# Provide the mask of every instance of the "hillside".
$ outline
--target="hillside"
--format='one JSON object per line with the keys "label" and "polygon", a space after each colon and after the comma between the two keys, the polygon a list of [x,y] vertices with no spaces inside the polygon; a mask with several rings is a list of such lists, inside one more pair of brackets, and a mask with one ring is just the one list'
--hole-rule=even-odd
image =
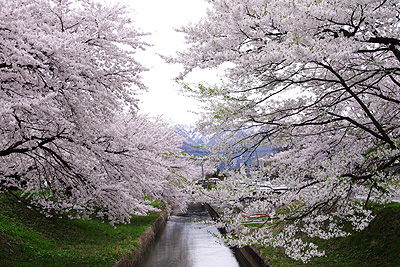
{"label": "hillside", "polygon": [[17,201],[13,197],[0,193],[0,266],[36,267],[41,266],[87,266],[106,267],[110,266],[139,246],[137,239],[158,216],[158,214],[141,217],[136,216],[131,219],[132,224],[118,225],[114,228],[109,224],[98,219],[90,220],[71,220],[64,218],[46,218],[37,211],[27,208],[25,204]]}
{"label": "hillside", "polygon": [[300,261],[296,261],[287,257],[282,249],[264,248],[259,247],[270,266],[288,267],[297,266],[318,266],[341,267],[354,267],[367,266],[372,267],[391,266],[396,267],[400,266],[400,203],[392,203],[384,207],[378,207],[376,210],[376,217],[364,231],[354,233],[350,236],[345,238],[338,238],[330,240],[315,239],[311,240],[317,244],[321,250],[326,250],[326,256],[312,259],[308,264],[304,264]]}

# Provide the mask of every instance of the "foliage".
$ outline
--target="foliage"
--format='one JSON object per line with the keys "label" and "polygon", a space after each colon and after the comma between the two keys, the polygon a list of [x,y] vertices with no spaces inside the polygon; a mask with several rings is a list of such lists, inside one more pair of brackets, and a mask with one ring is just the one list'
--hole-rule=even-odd
{"label": "foliage", "polygon": [[70,220],[66,218],[47,218],[35,210],[29,209],[22,203],[15,202],[15,198],[0,194],[0,266],[110,266],[127,254],[138,248],[139,244],[137,237],[143,233],[158,216],[157,212],[147,216],[132,216],[132,224],[117,225],[115,228],[99,219],[87,220]]}
{"label": "foliage", "polygon": [[[345,238],[337,238],[329,240],[318,240],[314,238],[314,242],[317,242],[320,247],[324,248],[327,252],[325,257],[315,258],[307,265],[312,266],[398,266],[400,263],[399,253],[400,217],[400,203],[392,203],[376,212],[376,216],[365,230],[361,232],[357,232],[350,236]],[[285,255],[283,250],[268,248],[259,248],[266,258],[268,263],[272,266],[304,266],[302,262],[297,262],[289,258]]]}
{"label": "foliage", "polygon": [[[399,1],[364,0],[360,1],[337,1],[297,0],[293,1],[231,0],[209,0],[211,7],[207,17],[199,22],[179,29],[187,35],[189,48],[168,60],[186,65],[181,78],[196,68],[225,68],[224,83],[214,86],[202,84],[196,86],[184,85],[188,92],[206,103],[200,127],[216,134],[226,133],[226,140],[235,137],[235,142],[221,143],[217,150],[226,152],[228,160],[243,155],[261,145],[280,147],[282,151],[271,158],[266,168],[261,170],[259,178],[268,173],[277,177],[271,182],[276,186],[283,184],[290,189],[278,195],[276,191],[264,192],[227,181],[220,186],[219,192],[204,192],[212,199],[235,202],[238,207],[243,199],[252,200],[251,205],[242,207],[242,212],[268,212],[283,222],[284,228],[279,234],[273,235],[268,226],[250,234],[241,224],[241,215],[226,212],[225,221],[230,232],[226,241],[233,245],[260,243],[267,246],[282,247],[289,256],[307,262],[311,257],[325,255],[316,245],[298,237],[298,233],[325,239],[348,236],[350,232],[342,229],[343,222],[350,222],[354,230],[362,231],[374,217],[368,207],[368,202],[388,203],[399,191],[399,178],[396,173],[399,167],[400,147],[399,117],[400,113],[400,80],[399,73],[400,49]],[[285,214],[275,214],[276,208],[301,202]],[[234,136],[241,129],[253,130],[246,136]],[[242,179],[233,174],[232,180]]]}
{"label": "foliage", "polygon": [[170,204],[184,205],[186,198],[185,191],[172,185],[182,183],[182,177],[188,177],[191,167],[183,157],[166,156],[170,153],[179,154],[180,139],[166,123],[137,114],[136,91],[146,88],[141,81],[140,73],[147,69],[134,59],[135,50],[146,48],[147,44],[140,40],[144,33],[139,32],[133,27],[127,7],[119,4],[104,5],[98,2],[89,0],[29,0],[13,1],[1,0],[0,37],[0,191],[24,190],[35,206],[39,206],[50,216],[59,213],[66,213],[85,218],[94,213],[100,217],[106,217],[111,223],[129,221],[131,214],[144,214],[155,209],[144,197]]}

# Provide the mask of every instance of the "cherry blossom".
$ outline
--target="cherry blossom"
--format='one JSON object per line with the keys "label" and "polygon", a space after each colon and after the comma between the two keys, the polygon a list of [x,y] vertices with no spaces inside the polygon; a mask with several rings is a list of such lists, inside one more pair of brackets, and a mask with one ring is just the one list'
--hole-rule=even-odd
{"label": "cherry blossom", "polygon": [[[270,146],[279,148],[280,152],[270,157],[255,179],[262,179],[267,174],[274,186],[284,185],[289,189],[279,194],[273,191],[261,193],[256,187],[232,182],[242,178],[240,174],[231,173],[231,182],[225,181],[216,189],[197,196],[204,201],[218,201],[225,205],[230,202],[234,206],[226,208],[224,222],[229,233],[224,237],[226,242],[236,245],[259,243],[269,246],[283,246],[289,256],[307,262],[311,257],[324,255],[316,246],[301,240],[301,233],[326,239],[349,235],[341,228],[344,222],[350,222],[355,230],[363,230],[373,218],[368,205],[373,202],[385,204],[400,192],[398,172],[400,152],[399,115],[400,107],[400,71],[399,5],[397,1],[366,0],[356,1],[315,1],[210,0],[210,9],[206,18],[197,23],[180,28],[185,35],[190,48],[167,60],[185,65],[181,78],[197,68],[224,68],[224,79],[219,85],[197,84],[184,84],[186,92],[204,102],[204,112],[199,127],[217,135],[224,135],[226,139],[214,150],[224,153],[228,161],[255,151],[258,146]],[[272,235],[273,227],[266,225],[249,233],[240,215],[247,212],[269,212],[282,231]],[[237,134],[246,129],[246,136]]]}
{"label": "cherry blossom", "polygon": [[181,156],[178,147],[182,141],[167,124],[158,119],[137,114],[137,92],[145,89],[140,74],[147,69],[135,59],[135,52],[148,46],[141,38],[146,34],[135,30],[128,7],[118,4],[102,4],[97,1],[75,0],[27,0],[13,1],[1,0],[0,5],[0,77],[1,81],[0,100],[0,192],[13,193],[16,188],[25,192],[24,197],[30,199],[32,205],[42,208],[48,216],[66,212],[69,216],[89,218],[92,213],[111,222],[128,222],[131,214],[144,214],[155,209],[149,202],[156,200],[164,202],[168,208],[172,205],[184,205],[188,198],[182,185],[192,172],[190,162]]}

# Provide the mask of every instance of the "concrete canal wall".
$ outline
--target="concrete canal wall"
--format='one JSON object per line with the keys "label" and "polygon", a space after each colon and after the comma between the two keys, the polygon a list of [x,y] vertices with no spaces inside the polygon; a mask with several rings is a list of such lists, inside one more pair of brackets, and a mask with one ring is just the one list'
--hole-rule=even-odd
{"label": "concrete canal wall", "polygon": [[[265,261],[256,250],[249,246],[244,246],[246,247],[239,248],[235,248],[247,262],[251,267],[268,267],[268,266]],[[209,204],[204,202],[204,206],[208,211],[211,217],[215,220],[219,219],[219,215],[215,209]],[[227,231],[223,228],[219,228],[219,230],[223,235]]]}
{"label": "concrete canal wall", "polygon": [[142,259],[145,253],[149,248],[154,241],[158,233],[160,233],[165,227],[168,216],[167,212],[163,211],[153,223],[150,227],[148,227],[142,235],[138,238],[141,246],[140,248],[131,252],[131,254],[124,257],[115,264],[114,267],[133,267],[137,265]]}
{"label": "concrete canal wall", "polygon": [[[135,267],[142,260],[144,255],[151,245],[155,240],[157,236],[165,227],[168,216],[167,212],[163,211],[153,223],[150,227],[148,227],[142,235],[138,238],[141,245],[140,248],[132,251],[131,254],[124,257],[115,264],[114,267]],[[233,248],[245,259],[249,266],[254,267],[268,267],[268,266],[258,252],[249,246],[241,248]],[[215,209],[207,203],[203,203],[204,206],[212,218],[215,220],[219,219],[219,215]],[[226,233],[225,229],[217,229],[222,233]]]}

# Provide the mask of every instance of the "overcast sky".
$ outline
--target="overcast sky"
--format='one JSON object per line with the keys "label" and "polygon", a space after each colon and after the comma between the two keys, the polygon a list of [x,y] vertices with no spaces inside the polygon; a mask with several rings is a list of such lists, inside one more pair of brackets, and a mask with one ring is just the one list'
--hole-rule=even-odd
{"label": "overcast sky", "polygon": [[[155,46],[149,48],[144,52],[138,53],[138,59],[151,70],[143,74],[144,82],[149,87],[149,92],[143,94],[140,98],[142,102],[139,107],[143,113],[148,113],[154,116],[159,115],[175,124],[194,124],[198,117],[188,111],[197,109],[197,103],[192,99],[183,96],[179,91],[179,87],[173,80],[183,68],[178,65],[171,65],[164,62],[157,54],[172,55],[177,51],[185,48],[184,39],[184,34],[175,32],[174,29],[187,24],[191,21],[196,22],[206,15],[207,5],[203,0],[148,0],[144,1],[134,0],[125,0],[135,11],[133,18],[136,26],[146,32],[152,32],[151,36],[146,37],[146,41],[151,43]],[[188,77],[188,82],[205,81],[213,78],[210,71],[199,71]]]}

